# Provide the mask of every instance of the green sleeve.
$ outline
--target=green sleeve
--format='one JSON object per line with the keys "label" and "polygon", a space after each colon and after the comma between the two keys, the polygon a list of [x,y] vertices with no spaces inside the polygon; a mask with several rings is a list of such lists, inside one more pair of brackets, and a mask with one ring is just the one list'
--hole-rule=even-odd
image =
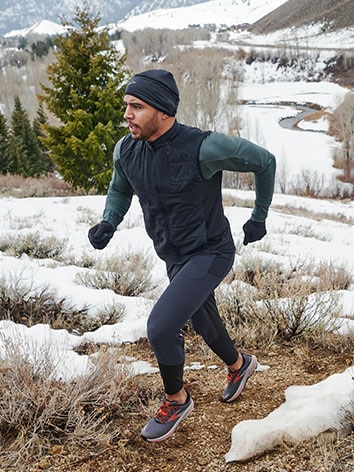
{"label": "green sleeve", "polygon": [[199,158],[203,177],[207,179],[211,178],[215,173],[225,170],[239,172],[253,172],[255,179],[255,194],[256,192],[255,205],[251,217],[253,221],[261,222],[265,221],[273,197],[276,165],[275,156],[265,149],[243,138],[227,136],[221,133],[213,132],[205,138],[201,146]]}
{"label": "green sleeve", "polygon": [[114,166],[112,178],[108,189],[105,206],[103,214],[103,220],[110,223],[116,229],[119,224],[123,219],[131,204],[133,194],[133,190],[122,169],[119,162],[120,156],[120,148],[123,137],[116,145],[114,151]]}

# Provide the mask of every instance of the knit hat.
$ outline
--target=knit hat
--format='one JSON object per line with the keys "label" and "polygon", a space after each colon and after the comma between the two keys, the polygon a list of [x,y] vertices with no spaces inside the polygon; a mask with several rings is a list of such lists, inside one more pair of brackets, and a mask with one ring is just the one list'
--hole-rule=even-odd
{"label": "knit hat", "polygon": [[175,116],[179,102],[179,93],[173,74],[165,70],[153,69],[136,74],[127,85],[125,92],[126,95],[131,95],[140,99],[155,108],[170,116]]}

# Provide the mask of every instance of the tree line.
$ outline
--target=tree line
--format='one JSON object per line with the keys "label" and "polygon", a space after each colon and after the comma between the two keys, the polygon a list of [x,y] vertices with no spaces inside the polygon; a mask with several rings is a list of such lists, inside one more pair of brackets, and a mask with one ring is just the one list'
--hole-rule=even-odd
{"label": "tree line", "polygon": [[13,174],[20,175],[24,177],[38,177],[54,170],[54,165],[52,161],[49,157],[49,152],[46,146],[40,141],[40,137],[43,136],[42,126],[48,121],[41,105],[38,109],[36,118],[31,122],[27,112],[22,105],[19,97],[15,97],[14,108],[11,118],[11,126],[9,126],[3,114],[0,111],[0,172],[3,174]]}
{"label": "tree line", "polygon": [[[55,60],[47,68],[47,76],[51,85],[40,84],[43,92],[38,98],[40,103],[37,114],[32,124],[19,98],[15,97],[15,104],[11,119],[11,127],[7,124],[4,114],[0,114],[0,173],[20,174],[25,177],[35,177],[56,170],[66,182],[77,188],[88,191],[93,189],[99,192],[106,192],[111,178],[113,149],[116,143],[126,132],[123,98],[125,87],[130,77],[130,73],[125,65],[125,56],[118,51],[112,42],[107,29],[98,31],[100,17],[91,15],[86,6],[82,9],[77,8],[73,21],[65,24],[69,31],[67,35],[58,36],[54,39],[55,51]],[[50,123],[45,113],[59,121],[59,125]]]}

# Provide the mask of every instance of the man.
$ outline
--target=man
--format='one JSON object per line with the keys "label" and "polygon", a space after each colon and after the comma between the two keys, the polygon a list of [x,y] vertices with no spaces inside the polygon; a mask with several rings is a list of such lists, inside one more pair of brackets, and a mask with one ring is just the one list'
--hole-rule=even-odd
{"label": "man", "polygon": [[225,402],[231,402],[238,397],[256,368],[256,356],[238,352],[230,338],[219,315],[213,292],[233,266],[235,250],[229,224],[223,212],[221,187],[222,170],[254,173],[256,192],[255,205],[251,217],[244,225],[244,245],[261,239],[266,233],[265,221],[272,198],[274,186],[275,157],[266,150],[244,139],[213,132],[207,132],[178,123],[175,117],[179,101],[179,92],[173,75],[169,71],[155,69],[136,74],[126,87],[124,99],[126,106],[125,116],[130,132],[117,143],[114,152],[114,170],[107,196],[102,222],[89,230],[89,239],[94,248],[103,249],[107,245],[130,206],[133,193],[138,196],[143,212],[146,231],[153,241],[156,252],[165,262],[170,283],[155,305],[147,321],[147,335],[158,362],[165,393],[158,412],[141,431],[142,438],[152,442],[161,441],[171,436],[181,421],[192,412],[194,404],[189,392],[184,387],[183,377],[184,361],[184,341],[181,331],[188,319],[209,346],[228,366],[227,385],[222,397]]}

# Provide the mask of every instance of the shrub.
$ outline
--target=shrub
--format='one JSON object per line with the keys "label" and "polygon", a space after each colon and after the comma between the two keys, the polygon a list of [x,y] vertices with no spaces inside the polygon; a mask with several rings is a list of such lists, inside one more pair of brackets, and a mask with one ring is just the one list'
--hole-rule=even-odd
{"label": "shrub", "polygon": [[239,339],[248,340],[248,344],[267,345],[271,344],[276,338],[288,340],[297,337],[319,339],[322,331],[329,333],[334,331],[335,325],[335,317],[338,310],[337,301],[335,290],[346,289],[352,281],[352,275],[344,268],[322,263],[317,266],[313,264],[294,265],[285,269],[280,265],[262,260],[248,258],[243,260],[242,265],[235,268],[229,277],[229,286],[223,287],[217,291],[217,296],[221,314],[231,333],[236,331]]}
{"label": "shrub", "polygon": [[0,175],[0,194],[6,196],[11,196],[20,198],[37,197],[59,196],[60,197],[80,195],[83,193],[81,189],[75,189],[61,179],[52,174],[48,174],[47,176],[42,176],[38,178],[33,178],[29,177],[27,178],[17,175]]}
{"label": "shrub", "polygon": [[65,250],[66,240],[57,238],[53,235],[47,236],[42,236],[40,232],[30,232],[26,234],[17,234],[9,233],[0,237],[0,250],[11,256],[20,256],[26,253],[29,257],[41,259],[50,258],[56,258]]}
{"label": "shrub", "polygon": [[21,278],[21,274],[15,277],[0,277],[0,319],[8,319],[16,323],[20,323],[29,327],[39,323],[49,324],[54,329],[63,329],[80,334],[82,334],[87,331],[93,331],[103,324],[111,324],[117,322],[122,316],[124,312],[124,307],[118,304],[104,309],[94,320],[87,315],[88,308],[83,308],[79,309],[72,306],[63,298],[58,299],[55,293],[47,287],[35,287],[33,282]]}
{"label": "shrub", "polygon": [[95,262],[94,269],[78,273],[76,277],[77,282],[87,287],[99,289],[109,289],[120,295],[129,296],[137,296],[155,289],[156,287],[153,283],[150,275],[151,265],[151,261],[147,254],[139,252],[130,252],[128,251],[121,255],[114,256],[108,259]]}
{"label": "shrub", "polygon": [[140,404],[138,394],[128,383],[129,370],[118,367],[117,359],[111,350],[105,353],[101,350],[95,358],[95,363],[88,372],[75,380],[66,383],[53,379],[54,364],[48,359],[39,366],[32,365],[19,354],[17,346],[5,342],[6,358],[0,361],[0,394],[1,398],[0,419],[0,436],[1,440],[0,459],[1,466],[24,472],[33,461],[37,462],[54,447],[61,446],[62,451],[73,446],[92,450],[100,444],[108,444],[124,434],[118,426],[113,426],[113,421]]}

